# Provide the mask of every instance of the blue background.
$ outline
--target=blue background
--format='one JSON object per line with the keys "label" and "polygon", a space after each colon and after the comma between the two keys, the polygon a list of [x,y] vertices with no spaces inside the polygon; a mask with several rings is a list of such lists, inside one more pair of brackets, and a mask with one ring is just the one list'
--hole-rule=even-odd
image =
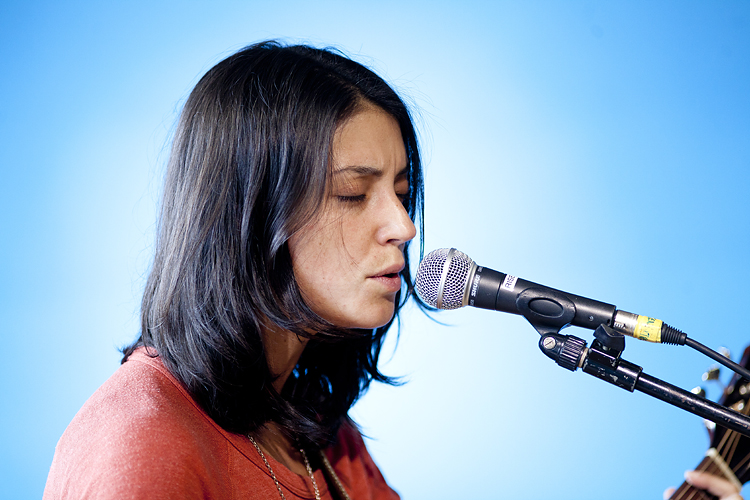
{"label": "blue background", "polygon": [[[750,162],[750,3],[742,1],[387,2],[145,2],[5,1],[0,9],[0,328],[2,338],[0,436],[0,498],[40,498],[57,440],[80,406],[118,366],[119,348],[137,334],[139,300],[151,256],[156,208],[171,127],[190,89],[210,66],[248,43],[270,38],[336,46],[381,74],[415,105],[426,161],[426,249],[455,246],[481,264],[540,283],[616,304],[620,309],[661,318],[714,348],[729,346],[736,358],[750,339],[747,328]],[[708,445],[701,419],[643,395],[629,393],[582,374],[563,371],[539,352],[537,334],[521,317],[465,308],[437,315],[443,326],[412,310],[405,314],[397,350],[391,341],[382,369],[410,380],[404,387],[375,387],[352,411],[371,439],[367,443],[389,482],[407,499],[500,498],[616,499],[659,498],[665,486],[679,484],[684,470],[697,464]],[[712,362],[688,348],[629,342],[624,356],[650,374],[689,389]],[[567,330],[590,341],[589,330]]]}

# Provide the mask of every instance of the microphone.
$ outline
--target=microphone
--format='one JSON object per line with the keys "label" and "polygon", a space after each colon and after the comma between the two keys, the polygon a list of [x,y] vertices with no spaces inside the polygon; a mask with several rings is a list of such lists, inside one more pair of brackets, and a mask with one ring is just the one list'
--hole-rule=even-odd
{"label": "microphone", "polygon": [[432,250],[420,263],[417,271],[415,287],[419,296],[426,304],[439,309],[455,309],[468,306],[523,315],[540,334],[558,333],[560,329],[570,325],[593,329],[605,325],[623,334],[642,340],[660,343],[685,345],[688,335],[655,318],[617,310],[616,306],[565,292],[476,265],[470,257],[454,248]]}

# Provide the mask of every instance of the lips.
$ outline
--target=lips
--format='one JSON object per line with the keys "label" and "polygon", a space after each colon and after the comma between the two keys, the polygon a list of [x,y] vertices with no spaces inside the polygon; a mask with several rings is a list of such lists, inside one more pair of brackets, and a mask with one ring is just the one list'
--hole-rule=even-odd
{"label": "lips", "polygon": [[397,264],[392,265],[382,270],[383,271],[370,277],[376,278],[379,277],[397,277],[403,270],[406,265],[402,262]]}
{"label": "lips", "polygon": [[368,278],[369,279],[379,283],[391,293],[398,292],[401,288],[401,280],[400,273],[404,268],[404,263],[387,267],[381,272]]}

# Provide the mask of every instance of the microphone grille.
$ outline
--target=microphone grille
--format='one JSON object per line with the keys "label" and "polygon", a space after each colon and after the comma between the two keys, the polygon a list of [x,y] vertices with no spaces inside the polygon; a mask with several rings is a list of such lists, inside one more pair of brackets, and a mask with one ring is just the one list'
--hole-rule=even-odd
{"label": "microphone grille", "polygon": [[456,309],[464,306],[463,300],[470,273],[475,265],[472,259],[462,252],[455,249],[448,249],[444,248],[432,251],[420,262],[417,272],[415,285],[417,292],[423,301],[429,305],[441,309]]}

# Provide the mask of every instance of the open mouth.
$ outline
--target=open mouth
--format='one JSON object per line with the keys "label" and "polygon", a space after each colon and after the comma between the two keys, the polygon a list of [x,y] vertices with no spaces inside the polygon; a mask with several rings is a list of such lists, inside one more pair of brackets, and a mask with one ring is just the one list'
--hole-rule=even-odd
{"label": "open mouth", "polygon": [[401,289],[402,281],[399,272],[393,272],[389,273],[385,273],[372,277],[373,280],[379,283],[386,288],[389,293],[393,293],[397,292]]}

